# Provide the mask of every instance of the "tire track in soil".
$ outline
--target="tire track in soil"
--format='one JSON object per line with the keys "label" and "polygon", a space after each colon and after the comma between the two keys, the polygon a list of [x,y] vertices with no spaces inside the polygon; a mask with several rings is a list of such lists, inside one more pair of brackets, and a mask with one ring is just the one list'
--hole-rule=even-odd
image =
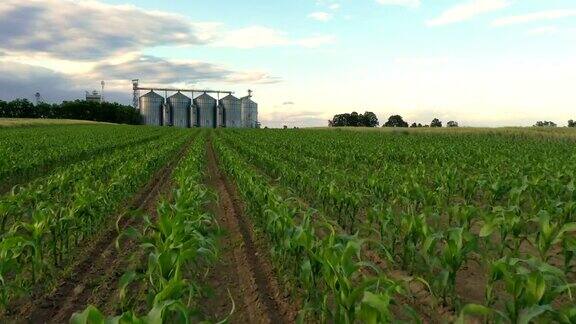
{"label": "tire track in soil", "polygon": [[[113,293],[117,288],[119,279],[123,275],[125,268],[129,261],[129,256],[133,254],[137,246],[137,242],[128,239],[122,246],[121,251],[116,250],[115,243],[118,233],[114,226],[110,226],[105,233],[97,238],[95,242],[86,251],[85,256],[75,265],[70,277],[62,280],[57,288],[51,293],[36,301],[21,313],[19,317],[30,323],[66,323],[73,313],[84,309],[89,303],[100,305],[114,297]],[[155,173],[149,182],[134,197],[129,205],[131,209],[144,211],[155,216],[157,202],[161,195],[169,189],[172,183],[171,178],[174,168],[187,152],[194,137],[184,144],[180,150],[159,170]],[[123,229],[133,226],[137,226],[142,220],[138,217],[122,217],[118,224],[118,228]],[[93,288],[99,288],[95,292]]]}
{"label": "tire track in soil", "polygon": [[226,317],[232,308],[232,302],[228,293],[228,289],[235,303],[235,311],[229,320],[232,323],[294,323],[298,309],[295,303],[291,301],[290,295],[283,290],[276,279],[272,264],[266,259],[267,253],[262,242],[255,237],[251,222],[243,213],[243,205],[234,187],[219,168],[216,156],[210,140],[208,146],[208,187],[214,190],[218,195],[218,202],[211,207],[216,214],[219,223],[225,233],[221,239],[221,250],[220,262],[214,266],[207,279],[207,283],[213,290],[213,296],[206,298],[204,303],[201,307],[204,314],[211,315],[213,320],[220,320]]}

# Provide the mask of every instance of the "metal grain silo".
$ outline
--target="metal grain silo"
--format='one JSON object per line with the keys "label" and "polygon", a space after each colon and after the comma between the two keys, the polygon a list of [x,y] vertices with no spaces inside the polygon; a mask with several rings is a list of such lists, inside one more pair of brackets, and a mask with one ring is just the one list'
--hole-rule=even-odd
{"label": "metal grain silo", "polygon": [[162,125],[165,126],[172,126],[172,110],[170,106],[166,103],[165,102],[162,106],[163,116]]}
{"label": "metal grain silo", "polygon": [[258,123],[258,107],[257,103],[251,100],[251,96],[246,96],[241,99],[242,123],[243,127],[250,128],[256,128]]}
{"label": "metal grain silo", "polygon": [[220,105],[223,110],[223,125],[228,128],[236,128],[243,127],[242,122],[242,109],[241,100],[232,95],[228,95],[220,100]]}
{"label": "metal grain silo", "polygon": [[162,96],[152,91],[150,91],[144,95],[139,98],[139,102],[140,112],[143,117],[144,124],[149,125],[162,126],[162,118],[164,99]]}
{"label": "metal grain silo", "polygon": [[179,92],[167,98],[167,103],[170,108],[172,115],[172,125],[176,127],[186,128],[190,127],[190,119],[191,99],[183,94]]}
{"label": "metal grain silo", "polygon": [[217,100],[205,93],[194,99],[194,103],[197,107],[198,111],[198,115],[199,127],[216,128],[217,110]]}
{"label": "metal grain silo", "polygon": [[197,127],[199,126],[198,113],[198,108],[193,102],[190,108],[190,127]]}
{"label": "metal grain silo", "polygon": [[223,105],[218,104],[217,107],[217,114],[216,123],[217,127],[224,127],[224,110],[222,106]]}

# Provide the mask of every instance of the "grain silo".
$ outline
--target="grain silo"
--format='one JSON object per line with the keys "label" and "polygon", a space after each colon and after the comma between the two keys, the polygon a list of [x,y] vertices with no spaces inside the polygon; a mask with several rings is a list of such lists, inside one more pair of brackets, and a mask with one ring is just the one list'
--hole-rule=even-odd
{"label": "grain silo", "polygon": [[217,119],[217,100],[205,93],[194,99],[194,103],[197,107],[198,113],[198,126],[208,128],[215,128]]}
{"label": "grain silo", "polygon": [[242,127],[249,128],[258,128],[258,107],[257,103],[252,100],[250,95],[245,97],[241,98],[241,113]]}
{"label": "grain silo", "polygon": [[164,98],[160,95],[154,92],[155,91],[150,91],[144,95],[139,98],[139,103],[140,111],[143,117],[144,124],[149,125],[162,126],[163,110]]}
{"label": "grain silo", "polygon": [[170,106],[166,103],[165,102],[162,106],[163,116],[162,125],[165,126],[172,126],[172,111]]}
{"label": "grain silo", "polygon": [[242,110],[241,100],[232,95],[228,95],[220,100],[220,105],[223,109],[224,115],[224,121],[223,125],[228,128],[237,128],[242,127]]}
{"label": "grain silo", "polygon": [[217,107],[217,114],[216,123],[217,127],[224,127],[224,110],[222,106],[223,105],[218,104]]}
{"label": "grain silo", "polygon": [[198,112],[198,107],[193,103],[192,102],[190,109],[190,127],[199,127]]}
{"label": "grain silo", "polygon": [[172,115],[172,121],[171,125],[177,127],[186,128],[190,127],[191,99],[180,92],[177,93],[167,98],[167,103]]}

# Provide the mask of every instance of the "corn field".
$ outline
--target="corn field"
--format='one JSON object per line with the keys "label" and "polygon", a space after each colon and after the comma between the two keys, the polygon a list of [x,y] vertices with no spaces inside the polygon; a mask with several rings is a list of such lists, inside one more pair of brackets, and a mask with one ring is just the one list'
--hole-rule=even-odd
{"label": "corn field", "polygon": [[528,129],[376,131],[328,130],[226,130],[184,129],[90,124],[86,125],[40,125],[0,129],[0,322],[143,323],[398,323],[576,323],[576,156],[574,134],[565,130],[539,132]]}

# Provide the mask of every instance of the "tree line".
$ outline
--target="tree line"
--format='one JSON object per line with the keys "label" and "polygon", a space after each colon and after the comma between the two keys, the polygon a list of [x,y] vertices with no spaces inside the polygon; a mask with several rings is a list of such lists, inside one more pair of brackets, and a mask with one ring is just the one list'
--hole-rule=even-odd
{"label": "tree line", "polygon": [[374,127],[379,126],[379,122],[377,116],[372,112],[366,112],[363,114],[359,114],[356,112],[351,112],[353,113],[338,114],[333,117],[333,119],[328,121],[329,127],[344,127],[348,126],[355,127]]}
{"label": "tree line", "polygon": [[[329,127],[343,127],[347,126],[352,127],[376,127],[380,125],[378,118],[373,112],[366,112],[363,114],[359,114],[356,112],[351,112],[353,113],[338,114],[328,121]],[[409,126],[408,122],[404,121],[400,115],[392,115],[382,127],[410,127],[414,128],[419,127],[442,127],[443,123],[438,118],[434,118],[429,125],[423,125],[419,123],[413,123]],[[458,123],[454,121],[449,121],[446,125],[449,127],[459,127]]]}
{"label": "tree line", "polygon": [[89,120],[93,121],[117,123],[124,124],[142,124],[142,119],[139,112],[130,106],[107,102],[102,103],[85,101],[86,100],[65,101],[59,104],[40,103],[36,105],[26,99],[18,99],[8,102],[0,100],[0,118],[39,118]]}
{"label": "tree line", "polygon": [[[377,116],[372,112],[366,112],[363,114],[358,114],[356,111],[351,113],[339,114],[335,115],[333,119],[328,121],[329,127],[343,127],[347,126],[356,127],[376,127],[380,125]],[[429,124],[413,123],[409,125],[400,115],[391,115],[382,127],[401,127],[405,128],[409,127],[412,128],[429,127],[436,128],[443,127],[443,122],[437,118],[434,118]],[[557,124],[551,121],[538,121],[533,127],[557,127]],[[452,128],[453,127],[459,127],[459,123],[452,120],[446,123],[446,127]],[[576,128],[576,121],[572,120],[568,121],[567,127]]]}

